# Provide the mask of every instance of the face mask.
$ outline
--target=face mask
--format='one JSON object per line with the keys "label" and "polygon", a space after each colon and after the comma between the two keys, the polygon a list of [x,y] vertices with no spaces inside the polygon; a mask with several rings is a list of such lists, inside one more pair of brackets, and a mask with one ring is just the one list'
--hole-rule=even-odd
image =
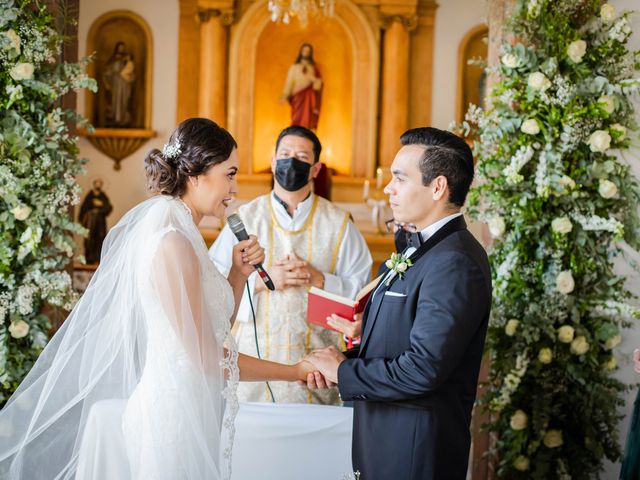
{"label": "face mask", "polygon": [[279,185],[286,190],[291,192],[299,190],[309,183],[309,176],[311,168],[311,164],[301,161],[294,157],[289,158],[279,159],[276,161],[275,178]]}

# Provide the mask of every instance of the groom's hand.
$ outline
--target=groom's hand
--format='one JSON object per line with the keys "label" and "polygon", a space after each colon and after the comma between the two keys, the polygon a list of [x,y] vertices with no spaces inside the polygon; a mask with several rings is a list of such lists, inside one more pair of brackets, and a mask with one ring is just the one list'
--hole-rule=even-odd
{"label": "groom's hand", "polygon": [[305,357],[305,360],[310,361],[320,372],[324,377],[324,379],[336,384],[338,383],[337,379],[338,367],[346,358],[335,346],[331,346],[320,350],[315,350]]}

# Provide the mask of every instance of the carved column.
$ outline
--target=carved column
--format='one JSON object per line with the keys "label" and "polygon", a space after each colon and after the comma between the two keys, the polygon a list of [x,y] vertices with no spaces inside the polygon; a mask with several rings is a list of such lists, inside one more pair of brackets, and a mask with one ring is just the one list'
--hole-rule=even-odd
{"label": "carved column", "polygon": [[200,56],[200,43],[197,0],[179,0],[180,10],[178,48],[178,89],[176,109],[176,123],[198,115],[198,75],[193,75],[193,66],[198,65]]}
{"label": "carved column", "polygon": [[409,99],[409,128],[429,126],[431,122],[433,71],[434,39],[435,17],[438,5],[432,0],[418,0],[417,28],[410,34],[410,50],[411,54],[409,88],[410,95]]}
{"label": "carved column", "polygon": [[409,32],[415,28],[417,19],[415,15],[391,15],[382,17],[383,37],[382,77],[381,113],[379,139],[379,165],[384,166],[390,166],[399,148],[399,136],[407,129],[409,116],[409,51],[410,43]]}
{"label": "carved column", "polygon": [[[200,24],[200,48],[198,106],[198,116],[209,118],[222,126],[226,126],[226,99],[227,95],[226,86],[228,55],[228,28],[233,22],[233,11],[230,7],[225,9],[215,8],[200,8],[198,12],[198,20]],[[220,7],[222,2],[216,2]]]}

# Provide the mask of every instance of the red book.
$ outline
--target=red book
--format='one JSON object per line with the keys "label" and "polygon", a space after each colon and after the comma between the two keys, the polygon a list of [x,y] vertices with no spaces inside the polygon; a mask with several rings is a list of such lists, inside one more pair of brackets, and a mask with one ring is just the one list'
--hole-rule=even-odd
{"label": "red book", "polygon": [[380,280],[379,276],[358,292],[355,300],[325,291],[316,287],[311,287],[308,294],[308,298],[307,321],[327,329],[336,330],[327,324],[327,318],[334,314],[349,320],[353,320],[354,315],[363,311],[369,298]]}

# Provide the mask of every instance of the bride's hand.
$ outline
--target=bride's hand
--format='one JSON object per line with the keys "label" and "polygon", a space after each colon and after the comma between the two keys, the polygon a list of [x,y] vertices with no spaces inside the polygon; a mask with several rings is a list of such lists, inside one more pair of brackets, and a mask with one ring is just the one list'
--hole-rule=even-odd
{"label": "bride's hand", "polygon": [[248,240],[241,241],[233,247],[232,258],[232,268],[247,278],[254,270],[254,265],[264,262],[265,258],[264,248],[259,244],[255,235],[250,235]]}

